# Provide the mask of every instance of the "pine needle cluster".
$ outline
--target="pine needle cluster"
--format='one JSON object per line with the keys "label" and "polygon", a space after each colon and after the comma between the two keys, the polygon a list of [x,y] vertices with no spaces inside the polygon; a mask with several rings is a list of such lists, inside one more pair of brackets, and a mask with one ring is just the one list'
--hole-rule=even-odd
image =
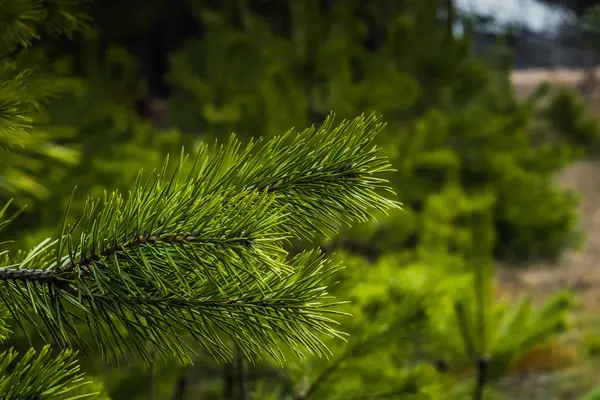
{"label": "pine needle cluster", "polygon": [[182,177],[188,157],[183,154],[170,174],[168,160],[162,170],[140,178],[126,197],[117,192],[88,201],[85,211],[71,224],[65,214],[62,232],[56,239],[49,239],[30,251],[4,258],[0,279],[6,287],[0,294],[15,320],[45,325],[54,342],[68,348],[77,343],[88,347],[78,329],[78,321],[85,321],[103,355],[114,361],[135,353],[150,363],[152,353],[187,358],[194,349],[186,341],[190,338],[219,359],[230,360],[231,350],[225,338],[231,339],[249,358],[256,360],[264,350],[277,360],[282,360],[281,344],[320,355],[327,351],[319,335],[340,336],[329,316],[332,312],[326,283],[339,266],[329,264],[320,251],[306,251],[290,259],[285,249],[291,238],[307,239],[336,231],[342,224],[374,218],[372,212],[399,206],[380,193],[392,191],[378,175],[390,170],[386,160],[377,156],[372,140],[383,125],[374,117],[361,117],[334,126],[330,117],[320,129],[309,129],[297,135],[291,132],[261,145],[260,140],[243,147],[234,136],[224,146],[201,146],[189,171]]}

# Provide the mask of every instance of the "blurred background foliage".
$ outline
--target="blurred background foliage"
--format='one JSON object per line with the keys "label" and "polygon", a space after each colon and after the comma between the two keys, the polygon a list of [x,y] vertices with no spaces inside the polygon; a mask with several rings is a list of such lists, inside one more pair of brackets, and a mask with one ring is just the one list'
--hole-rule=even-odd
{"label": "blurred background foliage", "polygon": [[[575,299],[571,293],[558,293],[540,309],[527,301],[503,300],[494,293],[493,266],[496,261],[518,264],[539,260],[551,260],[582,242],[576,231],[576,195],[553,185],[552,176],[572,161],[597,154],[600,127],[574,91],[543,85],[525,100],[517,98],[510,83],[511,55],[502,39],[482,57],[473,53],[474,19],[460,12],[450,0],[292,0],[97,0],[89,3],[92,29],[71,38],[35,43],[26,55],[53,79],[61,94],[45,102],[45,113],[34,108],[36,125],[26,143],[0,160],[0,198],[15,198],[14,207],[29,205],[10,232],[1,234],[21,247],[30,247],[55,232],[73,186],[78,186],[72,209],[83,209],[86,195],[99,196],[105,190],[128,190],[140,168],[155,169],[166,156],[236,132],[241,138],[270,137],[288,130],[321,123],[332,110],[339,120],[374,111],[382,115],[388,126],[378,141],[398,171],[388,176],[405,208],[370,224],[359,225],[319,244],[347,267],[338,277],[336,296],[351,302],[342,308],[354,316],[340,319],[342,330],[349,332],[348,342],[331,342],[332,358],[297,360],[292,354],[283,369],[269,360],[251,366],[239,357],[232,365],[218,365],[206,354],[192,366],[181,366],[174,361],[149,369],[137,364],[111,371],[95,354],[84,359],[84,365],[106,399],[431,399],[470,398],[477,376],[476,362],[484,352],[489,358],[486,380],[492,383],[525,370],[557,368],[581,361],[577,352],[563,354],[554,350],[568,328]],[[17,335],[2,345],[28,348],[25,339]],[[483,335],[473,324],[483,303]],[[485,394],[490,398],[506,398],[491,384]]]}

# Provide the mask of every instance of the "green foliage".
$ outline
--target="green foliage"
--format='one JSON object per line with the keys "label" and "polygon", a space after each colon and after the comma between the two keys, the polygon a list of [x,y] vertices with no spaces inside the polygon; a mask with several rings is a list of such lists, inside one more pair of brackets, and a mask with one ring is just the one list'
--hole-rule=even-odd
{"label": "green foliage", "polygon": [[[93,59],[81,66],[82,78],[75,78],[75,63],[70,57],[60,57],[51,63],[53,76],[62,76],[64,83],[61,96],[48,105],[48,121],[52,125],[44,125],[43,129],[54,133],[52,142],[47,143],[47,152],[56,157],[61,156],[62,163],[51,162],[46,158],[38,157],[32,159],[31,152],[46,152],[41,132],[21,138],[33,141],[31,150],[20,152],[16,146],[4,154],[6,163],[0,163],[0,172],[5,165],[7,170],[16,175],[13,179],[4,179],[0,181],[25,186],[30,192],[11,190],[1,192],[0,196],[15,197],[15,205],[27,204],[28,208],[21,218],[19,224],[13,227],[10,239],[18,237],[23,247],[32,247],[55,232],[68,199],[64,191],[72,191],[71,182],[76,182],[82,199],[71,204],[71,210],[76,213],[83,212],[86,196],[101,197],[105,190],[127,190],[135,180],[140,168],[150,170],[161,167],[165,154],[179,152],[183,144],[194,144],[185,141],[177,131],[170,129],[160,129],[152,125],[151,121],[141,120],[131,107],[143,95],[143,87],[139,78],[139,66],[136,60],[121,49],[112,46],[101,62]],[[95,32],[86,32],[89,41],[84,53],[90,55],[99,50]],[[21,231],[28,234],[21,238]]]}
{"label": "green foliage", "polygon": [[65,0],[7,0],[2,2],[2,13],[0,17],[0,76],[2,90],[0,100],[0,145],[4,147],[14,144],[20,134],[30,128],[34,120],[32,115],[39,111],[43,102],[53,95],[57,87],[48,76],[41,76],[33,69],[27,66],[28,57],[22,57],[21,52],[31,46],[33,41],[48,35],[70,35],[84,28],[87,17],[81,10],[81,1]]}
{"label": "green foliage", "polygon": [[[394,234],[404,226],[386,222],[374,229],[371,240],[361,237],[357,244],[355,232],[349,232],[334,245],[352,242],[355,248],[377,249],[378,254],[400,246],[414,249],[428,223],[421,214],[430,197],[457,185],[467,198],[485,191],[495,198],[493,227],[499,231],[494,252],[495,256],[514,262],[537,258],[554,258],[561,250],[576,244],[573,235],[576,199],[569,193],[557,190],[551,183],[552,174],[592,145],[598,130],[571,95],[555,95],[542,116],[536,110],[545,97],[521,103],[513,97],[506,68],[494,66],[495,61],[474,58],[471,54],[470,24],[462,20],[440,21],[433,9],[445,10],[445,3],[431,0],[381,5],[386,13],[362,8],[359,2],[350,1],[327,7],[318,7],[316,1],[291,6],[290,35],[280,33],[272,22],[246,8],[242,25],[237,25],[224,10],[199,7],[194,12],[206,32],[201,38],[193,38],[173,58],[169,76],[174,92],[171,102],[172,122],[184,131],[191,131],[219,137],[233,130],[247,138],[250,134],[270,137],[281,130],[287,120],[298,126],[318,120],[331,109],[343,117],[370,109],[385,113],[390,126],[380,139],[399,171],[389,176],[394,187],[401,195],[407,211],[415,216],[415,231],[401,240]],[[370,27],[355,15],[366,15],[376,20],[381,30],[381,41],[375,49],[363,45]],[[552,114],[553,134],[541,138],[532,134],[537,121]],[[467,33],[461,38],[449,36],[445,24],[462,23]],[[531,204],[547,203],[548,207],[531,212]],[[560,107],[562,117],[551,110]]]}
{"label": "green foliage", "polygon": [[582,398],[582,400],[595,400],[600,399],[600,386],[593,389],[587,393]]}
{"label": "green foliage", "polygon": [[600,134],[600,127],[597,121],[586,113],[585,105],[576,92],[565,88],[560,88],[551,95],[548,103],[544,108],[542,112],[543,116],[550,126],[547,133],[552,136],[557,137],[561,139],[570,145],[583,148],[596,150]]}
{"label": "green foliage", "polygon": [[85,382],[82,374],[75,358],[76,354],[69,350],[64,350],[56,357],[51,354],[49,344],[38,354],[32,349],[24,355],[17,361],[18,354],[10,349],[0,355],[0,397],[7,399],[32,399],[36,398],[51,399],[73,399],[94,396],[93,392],[83,396],[73,396],[73,392],[90,382]]}
{"label": "green foliage", "polygon": [[[17,279],[6,280],[2,296],[25,330],[38,330],[43,338],[67,347],[83,347],[90,353],[80,361],[99,386],[111,399],[147,399],[150,393],[170,397],[177,375],[188,368],[172,358],[191,358],[202,377],[201,389],[188,388],[188,396],[223,398],[224,369],[214,363],[210,355],[244,365],[239,352],[255,361],[248,373],[247,389],[255,398],[294,399],[391,397],[437,399],[471,397],[476,357],[490,356],[488,381],[508,375],[527,351],[564,330],[570,295],[559,295],[538,312],[527,302],[511,305],[492,296],[492,256],[516,262],[538,257],[554,257],[573,243],[575,197],[552,186],[552,173],[593,148],[598,131],[574,96],[562,91],[548,102],[543,91],[520,103],[511,92],[505,60],[474,58],[471,53],[471,26],[442,0],[348,2],[273,2],[290,21],[268,14],[261,2],[189,2],[189,12],[200,24],[203,31],[170,56],[168,122],[177,129],[160,129],[133,110],[148,92],[140,61],[117,44],[144,32],[169,8],[169,2],[104,2],[95,12],[99,25],[50,62],[42,44],[17,56],[29,65],[46,65],[26,79],[51,77],[61,96],[46,103],[50,88],[44,80],[28,86],[33,90],[0,92],[11,113],[1,114],[20,135],[4,135],[16,139],[0,163],[0,197],[16,197],[14,204],[33,203],[2,238],[19,240],[12,248],[34,248],[5,258],[11,269],[0,271],[7,278],[18,265]],[[108,373],[99,354],[116,362],[134,355],[150,362],[160,355],[167,361],[150,372],[144,364]],[[197,166],[163,164],[164,154],[176,154],[183,144],[199,153]],[[335,311],[354,315],[342,319],[348,342],[323,336],[340,336],[328,307],[330,294],[352,303],[336,305]],[[344,119],[373,110],[384,113],[388,126],[384,129],[371,117],[334,125],[325,120],[331,109]],[[292,239],[324,240],[326,251],[343,250],[329,263],[320,252],[299,250],[308,244],[293,242],[292,257],[287,255]],[[382,178],[388,178],[404,204],[403,210],[374,192],[383,188]],[[20,330],[11,336],[10,345],[30,347]],[[392,172],[377,154],[379,144],[398,170]],[[318,128],[273,138],[292,127],[314,125]],[[461,23],[466,33],[462,38],[451,35],[452,25]],[[354,221],[364,222],[337,234],[342,226]],[[19,279],[34,274],[47,284]],[[322,354],[331,349],[330,361],[308,354]],[[222,147],[197,143],[217,139]],[[63,231],[55,235],[67,207]],[[15,108],[17,94],[28,100]],[[154,173],[137,177],[141,167]],[[240,139],[222,140],[235,131]],[[308,358],[298,361],[294,354],[300,351]],[[79,194],[68,198],[75,183]]]}
{"label": "green foliage", "polygon": [[591,355],[596,355],[600,353],[600,335],[593,333],[594,334],[589,334],[585,336],[584,340],[585,348],[586,346],[586,351]]}
{"label": "green foliage", "polygon": [[[70,127],[74,134],[64,143],[79,150],[81,160],[78,166],[55,174],[53,184],[59,185],[61,181],[77,182],[79,192],[89,196],[100,197],[105,190],[126,190],[135,180],[140,168],[151,170],[161,167],[166,153],[178,153],[184,143],[178,131],[170,129],[161,129],[152,125],[151,121],[141,120],[132,107],[143,96],[144,88],[139,78],[140,68],[138,61],[119,47],[110,47],[99,61],[92,56],[101,49],[96,32],[86,32],[86,47],[82,50],[87,57],[80,67],[82,77],[69,87],[58,100],[50,106],[51,124]],[[76,73],[75,61],[68,57],[63,57],[56,61],[55,69],[62,75],[71,76]],[[40,213],[56,215],[66,206],[65,197],[61,192],[58,206],[53,203],[45,204]],[[84,201],[73,204],[75,211],[83,211]],[[49,220],[56,224],[56,218]]]}
{"label": "green foliage", "polygon": [[[544,342],[566,330],[566,314],[571,308],[571,302],[568,295],[560,294],[552,298],[540,311],[533,311],[530,301],[523,301],[514,306],[508,308],[506,304],[491,304],[486,308],[485,323],[488,328],[484,339],[487,343],[490,362],[488,375],[490,379],[496,379],[509,374],[522,357],[537,344]],[[478,336],[472,321],[475,321],[474,299],[472,295],[461,298],[455,295],[453,299],[455,303],[455,313],[436,316],[432,322],[432,327],[436,330],[431,342],[435,348],[430,351],[436,354],[456,371],[462,370],[472,367],[472,341]]]}
{"label": "green foliage", "polygon": [[[303,348],[320,355],[327,349],[316,334],[340,336],[325,316],[327,287],[321,282],[338,268],[328,265],[318,252],[305,252],[289,260],[282,246],[290,237],[307,237],[334,231],[343,223],[370,219],[369,206],[381,210],[398,205],[375,194],[385,182],[370,175],[387,172],[385,160],[373,156],[378,149],[370,144],[380,128],[374,119],[362,118],[335,128],[328,122],[318,130],[309,130],[293,138],[289,133],[259,147],[260,140],[242,150],[234,138],[223,148],[211,151],[202,145],[195,165],[184,182],[178,182],[184,157],[173,175],[169,175],[169,164],[143,182],[140,174],[137,187],[126,200],[117,193],[74,207],[81,215],[74,220],[65,213],[62,231],[56,240],[46,239],[32,250],[11,255],[3,253],[4,300],[16,324],[24,330],[32,328],[63,347],[82,346],[89,349],[88,335],[106,358],[116,361],[134,351],[151,363],[156,354],[186,356],[192,350],[185,341],[196,341],[216,357],[230,358],[227,335],[246,356],[254,358],[264,349],[277,359],[284,357],[278,346],[286,343],[297,353]],[[84,111],[87,92],[94,103],[89,126],[100,130],[106,116],[124,140],[119,150],[138,139],[142,125],[109,98],[103,105],[95,94],[75,80],[66,85]],[[72,364],[46,360],[49,370],[19,370],[24,392],[49,395],[64,389],[54,377],[62,373],[64,381],[74,385],[81,378],[51,367]],[[19,121],[40,121],[41,114],[26,115],[28,109],[11,106],[5,119],[8,133],[30,128]],[[104,155],[96,135],[81,146],[84,163]],[[17,90],[6,93],[8,106],[17,95],[30,100],[31,110],[39,105],[34,94]],[[111,152],[108,160],[96,161],[110,176],[121,173],[121,164],[110,169]],[[115,51],[110,59],[126,67],[133,65],[126,55]],[[72,122],[53,111],[53,120],[63,124]],[[61,74],[69,74],[69,64],[55,64]],[[93,69],[89,72],[100,85],[103,74]],[[45,95],[49,90],[39,81],[33,87]],[[27,36],[21,36],[18,44],[24,48],[31,44]],[[39,14],[50,34],[58,31]],[[80,330],[77,320],[87,321],[87,330]],[[37,136],[31,147],[39,148],[41,136]],[[19,165],[14,160],[6,165],[12,168]],[[28,9],[15,16],[24,19]],[[196,264],[200,270],[183,267]],[[35,354],[28,352],[24,363]],[[64,172],[53,177],[65,178]]]}
{"label": "green foliage", "polygon": [[63,36],[71,37],[74,33],[85,28],[88,17],[83,7],[87,1],[75,0],[7,0],[2,2],[2,19],[0,20],[1,54],[6,56],[17,48],[22,49],[30,47],[34,41],[44,36],[58,37]]}
{"label": "green foliage", "polygon": [[331,325],[327,288],[323,283],[338,268],[327,264],[319,252],[304,252],[289,260],[281,244],[293,237],[303,237],[338,229],[341,223],[372,218],[370,208],[384,210],[398,205],[377,193],[388,189],[376,175],[389,169],[385,159],[374,155],[379,150],[370,143],[381,128],[374,117],[361,117],[334,128],[330,119],[318,130],[310,129],[291,138],[291,133],[275,138],[258,148],[258,141],[240,151],[240,143],[234,138],[219,148],[202,147],[186,179],[178,181],[185,158],[183,154],[175,172],[169,175],[167,162],[162,171],[143,180],[141,174],[127,201],[116,191],[102,200],[89,200],[83,213],[70,225],[66,214],[58,240],[47,239],[30,251],[4,257],[0,274],[5,287],[0,296],[18,325],[25,330],[25,320],[36,326],[41,321],[54,342],[66,348],[73,345],[88,346],[77,327],[76,320],[85,320],[95,343],[106,358],[114,362],[135,352],[150,364],[154,355],[187,357],[192,348],[184,342],[187,336],[217,358],[231,359],[230,348],[223,335],[232,340],[248,358],[255,359],[265,350],[275,359],[284,360],[279,344],[287,344],[300,356],[302,349],[321,356],[328,350],[317,335],[340,336]]}
{"label": "green foliage", "polygon": [[0,149],[2,156],[0,163],[0,198],[4,203],[13,196],[17,206],[46,199],[50,196],[49,181],[40,177],[72,165],[78,161],[78,152],[62,145],[61,141],[70,135],[70,130],[59,127],[42,126],[47,120],[46,106],[63,90],[73,84],[72,80],[54,73],[45,61],[46,55],[43,48],[30,48],[47,37],[55,37],[59,35],[70,35],[86,27],[87,16],[82,12],[81,1],[64,0],[44,1],[20,0],[6,0],[1,3],[0,27]]}
{"label": "green foliage", "polygon": [[[0,149],[3,153],[0,165],[1,199],[6,200],[5,196],[18,195],[17,204],[23,205],[23,198],[42,198],[47,196],[47,189],[38,182],[35,175],[44,172],[51,162],[66,164],[76,161],[76,153],[55,143],[62,134],[53,130],[40,128],[44,115],[44,106],[64,85],[65,81],[44,74],[44,68],[36,67],[40,53],[25,53],[35,40],[39,40],[46,35],[70,34],[84,27],[84,15],[78,11],[80,1],[48,1],[6,0],[0,6]],[[11,348],[0,354],[0,397],[9,399],[50,398],[66,398],[73,395],[85,383],[72,351],[68,349],[54,356],[49,347],[45,347],[37,353],[32,348],[17,360],[17,353]],[[1,335],[3,340],[7,339],[8,330],[3,321]],[[0,218],[7,212],[10,200],[0,212]],[[1,231],[12,218],[0,223]],[[1,315],[6,319],[8,313],[5,309]],[[84,395],[69,398],[88,397]]]}

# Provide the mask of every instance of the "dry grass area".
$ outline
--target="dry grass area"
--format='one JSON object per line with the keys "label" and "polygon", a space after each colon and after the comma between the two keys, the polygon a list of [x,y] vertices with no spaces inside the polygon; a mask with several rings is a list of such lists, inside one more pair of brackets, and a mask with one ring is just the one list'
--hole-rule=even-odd
{"label": "dry grass area", "polygon": [[[579,228],[585,239],[581,248],[565,252],[556,263],[540,263],[523,268],[515,268],[508,265],[498,265],[498,292],[512,299],[528,297],[539,304],[559,290],[570,289],[576,292],[580,301],[575,318],[575,326],[568,338],[556,343],[549,349],[536,349],[529,356],[524,369],[520,367],[520,372],[507,380],[504,393],[511,399],[580,399],[583,391],[600,383],[597,378],[598,360],[585,356],[585,348],[581,346],[583,337],[588,333],[600,334],[600,159],[578,161],[558,173],[555,179],[557,185],[576,191],[581,197],[579,212]],[[532,93],[539,83],[546,81],[575,88],[583,77],[583,71],[571,70],[527,70],[513,73],[512,79],[517,95],[524,97]],[[552,367],[565,360],[564,355],[578,348],[579,356],[573,356],[571,366],[563,365],[559,368]],[[600,96],[593,96],[588,101],[590,112],[600,114]],[[557,372],[542,373],[545,366]],[[527,369],[540,371],[532,374],[527,373]]]}
{"label": "dry grass area", "polygon": [[[556,175],[556,182],[559,186],[573,190],[580,194],[581,202],[579,211],[580,221],[579,228],[585,236],[584,244],[581,249],[568,251],[554,264],[537,264],[524,268],[516,269],[509,266],[499,266],[499,284],[504,290],[517,295],[529,295],[540,301],[561,289],[568,288],[576,290],[581,297],[581,307],[590,311],[600,311],[600,160],[582,160],[574,163]],[[547,81],[556,84],[562,84],[574,88],[584,75],[582,70],[526,70],[514,72],[511,78],[518,96],[528,96],[540,82]],[[590,111],[600,110],[600,102],[590,98]]]}
{"label": "dry grass area", "polygon": [[581,200],[579,211],[579,230],[584,233],[585,240],[581,249],[566,251],[555,264],[537,264],[524,268],[516,269],[509,266],[500,266],[499,276],[501,283],[507,290],[524,294],[530,294],[539,299],[544,298],[560,289],[569,288],[577,291],[581,297],[582,302],[581,306],[596,311],[600,311],[600,160],[577,161],[556,175],[556,182],[559,186],[573,190],[580,194]]}
{"label": "dry grass area", "polygon": [[575,87],[579,81],[580,82],[584,75],[584,71],[577,69],[570,70],[564,69],[529,69],[512,72],[511,80],[518,96],[525,97],[531,93],[536,88],[538,84],[543,82],[548,81],[554,84],[563,84],[571,87]]}

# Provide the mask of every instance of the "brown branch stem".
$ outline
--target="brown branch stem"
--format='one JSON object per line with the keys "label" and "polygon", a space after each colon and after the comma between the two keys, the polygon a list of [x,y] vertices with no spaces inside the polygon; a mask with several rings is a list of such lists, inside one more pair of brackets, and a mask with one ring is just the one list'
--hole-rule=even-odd
{"label": "brown branch stem", "polygon": [[88,256],[75,261],[65,268],[59,269],[31,269],[7,267],[0,268],[0,281],[34,281],[48,283],[55,283],[59,281],[65,282],[82,276],[84,277],[90,274],[93,267],[101,260],[109,257],[122,251],[144,245],[148,245],[160,242],[161,243],[175,244],[179,243],[202,242],[207,243],[221,241],[228,241],[247,246],[251,245],[253,241],[251,238],[229,238],[225,237],[217,239],[201,239],[194,235],[187,234],[169,235],[153,234],[148,236],[141,235],[132,239],[107,247],[101,251],[92,253]]}

